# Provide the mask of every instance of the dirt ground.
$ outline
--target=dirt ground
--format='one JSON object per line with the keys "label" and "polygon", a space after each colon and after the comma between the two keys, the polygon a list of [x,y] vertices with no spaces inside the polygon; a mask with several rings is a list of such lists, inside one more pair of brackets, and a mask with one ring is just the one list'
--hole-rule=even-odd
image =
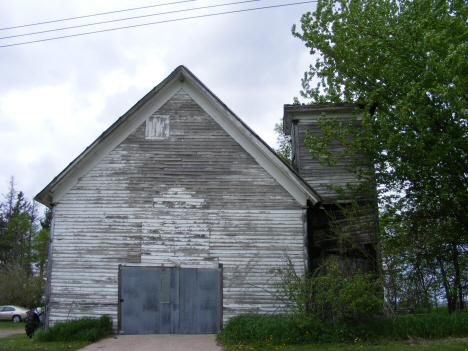
{"label": "dirt ground", "polygon": [[11,335],[20,334],[25,334],[25,329],[23,328],[3,328],[1,329],[0,330],[0,338],[6,337]]}
{"label": "dirt ground", "polygon": [[134,350],[143,351],[197,351],[201,350],[206,351],[221,351],[224,349],[216,343],[216,335],[160,335],[118,335],[98,341],[100,342],[89,345],[79,351],[89,351],[94,350],[130,351]]}

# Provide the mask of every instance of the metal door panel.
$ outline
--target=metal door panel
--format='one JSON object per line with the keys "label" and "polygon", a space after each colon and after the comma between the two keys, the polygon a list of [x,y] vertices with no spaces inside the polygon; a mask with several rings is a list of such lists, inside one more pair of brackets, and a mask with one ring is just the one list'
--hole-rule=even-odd
{"label": "metal door panel", "polygon": [[128,334],[139,334],[140,326],[139,320],[141,311],[140,292],[140,268],[136,267],[131,267],[121,271],[121,280],[126,283],[121,285],[121,314],[126,317],[121,319],[121,330],[124,330]]}
{"label": "metal door panel", "polygon": [[179,281],[180,285],[180,309],[179,313],[180,327],[180,334],[196,334],[196,325],[197,321],[196,310],[196,305],[198,293],[196,288],[197,284],[197,269],[181,268],[179,273],[180,277]]}
{"label": "metal door panel", "polygon": [[161,287],[161,292],[160,309],[161,307],[160,322],[161,327],[159,333],[164,334],[171,334],[171,272],[172,268],[162,268],[161,273],[160,285]]}
{"label": "metal door panel", "polygon": [[221,310],[220,269],[182,268],[146,267],[121,267],[120,284],[120,321],[121,331],[126,334],[196,334],[217,333],[220,329]]}
{"label": "metal door panel", "polygon": [[161,291],[161,286],[160,282],[161,278],[161,270],[158,268],[152,268],[142,267],[140,274],[140,303],[141,313],[139,322],[140,326],[139,334],[159,334],[161,329],[161,323],[160,319],[161,311],[160,307]]}
{"label": "metal door panel", "polygon": [[171,329],[170,334],[180,334],[179,311],[180,296],[179,293],[180,292],[179,285],[179,269],[173,267],[171,270]]}
{"label": "metal door panel", "polygon": [[200,334],[217,333],[219,330],[219,274],[217,269],[210,270],[206,269],[198,269],[197,280],[198,285],[197,289],[198,293],[197,314],[197,333]]}

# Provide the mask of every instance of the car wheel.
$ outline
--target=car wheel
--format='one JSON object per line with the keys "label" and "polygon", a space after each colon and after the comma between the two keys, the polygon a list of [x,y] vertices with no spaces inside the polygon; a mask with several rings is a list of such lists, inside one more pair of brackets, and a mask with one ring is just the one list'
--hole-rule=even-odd
{"label": "car wheel", "polygon": [[15,315],[14,317],[13,315],[12,321],[16,323],[21,321],[21,317],[19,315]]}

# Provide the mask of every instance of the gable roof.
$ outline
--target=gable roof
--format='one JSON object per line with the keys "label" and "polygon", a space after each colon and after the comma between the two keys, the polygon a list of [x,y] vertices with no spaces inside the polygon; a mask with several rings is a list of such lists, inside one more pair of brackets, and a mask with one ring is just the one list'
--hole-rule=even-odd
{"label": "gable roof", "polygon": [[280,184],[302,205],[306,206],[309,200],[314,205],[322,200],[319,195],[254,132],[184,66],[179,66],[165,79],[148,93],[104,132],[74,160],[41,191],[36,195],[35,199],[45,205],[50,206],[56,203],[96,165],[154,112],[170,99],[174,94],[182,88],[234,139]]}

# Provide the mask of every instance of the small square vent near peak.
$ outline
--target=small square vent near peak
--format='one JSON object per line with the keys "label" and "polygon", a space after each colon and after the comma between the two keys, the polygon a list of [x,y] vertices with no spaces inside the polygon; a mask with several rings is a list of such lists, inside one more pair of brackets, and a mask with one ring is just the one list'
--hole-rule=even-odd
{"label": "small square vent near peak", "polygon": [[169,137],[169,116],[151,116],[146,122],[146,130],[145,135],[146,139],[165,139]]}

